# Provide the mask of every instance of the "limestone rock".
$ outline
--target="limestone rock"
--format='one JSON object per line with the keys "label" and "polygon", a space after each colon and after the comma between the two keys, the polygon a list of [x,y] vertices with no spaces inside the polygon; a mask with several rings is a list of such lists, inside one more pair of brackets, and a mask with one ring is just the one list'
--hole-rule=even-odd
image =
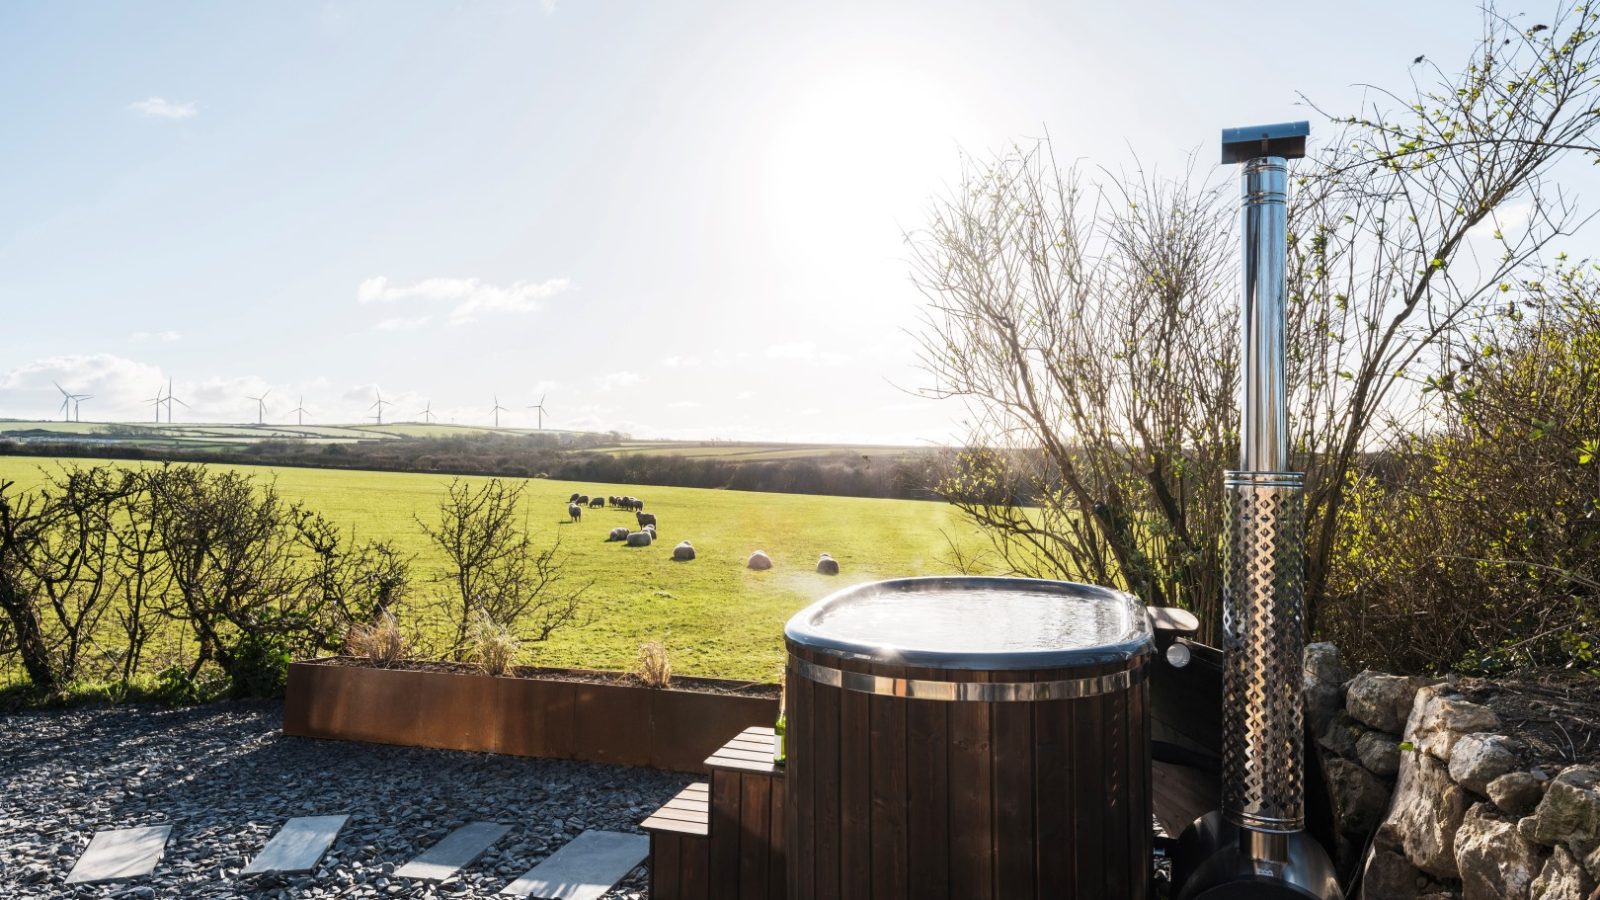
{"label": "limestone rock", "polygon": [[1466,788],[1480,795],[1487,796],[1487,787],[1491,781],[1516,769],[1519,765],[1513,742],[1504,736],[1490,733],[1474,733],[1461,738],[1456,744],[1450,758],[1449,771],[1452,778]]}
{"label": "limestone rock", "polygon": [[1319,733],[1317,740],[1318,745],[1335,755],[1348,758],[1355,756],[1359,736],[1362,732],[1362,728],[1354,719],[1342,712],[1338,712]]}
{"label": "limestone rock", "polygon": [[1387,815],[1379,831],[1378,840],[1381,845],[1401,849],[1413,865],[1425,872],[1440,878],[1457,878],[1458,874],[1455,858],[1454,838],[1469,806],[1468,794],[1451,780],[1445,764],[1423,753],[1403,753],[1395,793]]}
{"label": "limestone rock", "polygon": [[762,550],[756,550],[749,558],[747,562],[747,568],[754,570],[763,571],[771,569],[773,564],[769,556]]}
{"label": "limestone rock", "polygon": [[1366,862],[1362,880],[1364,900],[1418,900],[1418,883],[1423,874],[1401,853],[1393,850],[1375,849]]}
{"label": "limestone rock", "polygon": [[1398,773],[1401,752],[1399,748],[1400,739],[1397,735],[1376,731],[1370,731],[1363,734],[1357,739],[1355,753],[1357,758],[1370,772],[1383,777],[1392,777]]}
{"label": "limestone rock", "polygon": [[1392,733],[1399,733],[1405,726],[1413,708],[1414,699],[1419,689],[1427,684],[1426,679],[1386,674],[1365,670],[1352,679],[1347,689],[1347,708],[1351,715],[1368,726]]}
{"label": "limestone rock", "polygon": [[1548,846],[1565,846],[1576,858],[1584,860],[1587,868],[1589,855],[1600,849],[1600,769],[1583,766],[1572,766],[1560,773],[1550,784],[1533,814],[1518,824],[1529,840]]}
{"label": "limestone rock", "polygon": [[1522,837],[1512,823],[1495,819],[1490,804],[1480,802],[1467,813],[1455,837],[1455,858],[1463,885],[1463,900],[1523,900],[1529,896],[1530,885],[1539,874],[1542,862],[1539,848]]}
{"label": "limestone rock", "polygon": [[1510,772],[1495,779],[1487,784],[1487,794],[1497,807],[1506,814],[1520,817],[1530,814],[1536,807],[1543,794],[1543,783],[1529,772]]}
{"label": "limestone rock", "polygon": [[1372,832],[1383,818],[1390,796],[1389,786],[1357,763],[1332,757],[1326,764],[1326,775],[1334,803],[1338,828],[1342,833],[1364,837]]}
{"label": "limestone rock", "polygon": [[1569,900],[1588,897],[1596,888],[1596,882],[1565,847],[1557,847],[1544,865],[1539,875],[1532,883],[1529,893],[1530,900]]}
{"label": "limestone rock", "polygon": [[1468,701],[1460,696],[1449,692],[1446,685],[1436,685],[1419,689],[1403,736],[1419,750],[1448,763],[1456,743],[1467,734],[1494,731],[1500,727],[1498,716],[1488,707]]}
{"label": "limestone rock", "polygon": [[1303,654],[1302,677],[1305,711],[1314,733],[1321,734],[1343,707],[1343,685],[1350,677],[1336,646],[1328,641],[1308,644]]}

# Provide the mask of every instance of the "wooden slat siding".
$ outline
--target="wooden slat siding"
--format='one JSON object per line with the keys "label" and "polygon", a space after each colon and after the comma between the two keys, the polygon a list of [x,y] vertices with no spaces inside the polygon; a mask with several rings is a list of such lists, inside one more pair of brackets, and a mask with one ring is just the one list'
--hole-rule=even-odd
{"label": "wooden slat siding", "polygon": [[681,838],[670,833],[652,833],[650,837],[650,887],[652,900],[682,900],[681,874],[679,862]]}
{"label": "wooden slat siding", "polygon": [[787,772],[785,767],[777,770],[771,783],[770,798],[771,808],[769,817],[770,829],[768,855],[768,900],[784,900],[787,896],[787,861],[788,857],[786,835]]}
{"label": "wooden slat siding", "polygon": [[872,873],[871,896],[876,900],[908,900],[907,819],[907,772],[908,768],[907,711],[905,702],[874,695],[870,700],[870,732],[869,737],[871,796],[870,824]]}
{"label": "wooden slat siding", "polygon": [[1072,885],[1075,871],[1074,843],[1076,834],[1075,795],[1071,766],[1072,732],[1071,700],[1056,700],[1033,705],[1036,778],[1034,789],[1036,849],[1035,856],[1042,897],[1046,886]]}
{"label": "wooden slat siding", "polygon": [[[1133,703],[1130,710],[1130,753],[1132,760],[1133,784],[1135,801],[1132,809],[1137,820],[1130,824],[1135,841],[1134,850],[1137,859],[1151,860],[1153,856],[1151,785],[1151,745],[1146,724],[1149,711],[1148,703],[1150,684],[1147,678],[1130,692]],[[1144,870],[1144,875],[1134,887],[1133,900],[1148,900],[1151,888],[1151,873],[1148,866]]]}
{"label": "wooden slat siding", "polygon": [[771,806],[770,799],[774,784],[772,775],[740,775],[742,800],[740,813],[738,897],[742,900],[767,900]]}
{"label": "wooden slat siding", "polygon": [[[1131,817],[1131,772],[1128,765],[1128,701],[1130,692],[1122,692],[1097,698],[1103,730],[1103,749],[1105,764],[1105,808],[1107,820],[1102,830],[1104,852],[1108,860],[1126,860],[1131,849],[1129,830]],[[1127,866],[1113,863],[1105,867],[1106,896],[1132,897],[1131,878]]]}
{"label": "wooden slat siding", "polygon": [[872,866],[870,821],[871,805],[870,758],[870,695],[853,691],[843,691],[840,697],[840,793],[841,800],[840,900],[869,900]]}
{"label": "wooden slat siding", "polygon": [[949,838],[950,784],[947,752],[949,703],[929,700],[910,700],[906,702],[907,734],[907,833],[908,837],[907,862],[911,896],[917,900],[948,900],[951,896]]}
{"label": "wooden slat siding", "polygon": [[[786,774],[785,833],[790,836],[792,845],[789,850],[793,857],[787,865],[787,897],[804,898],[814,880],[815,862],[814,802],[811,748],[813,744],[812,728],[789,729],[786,736],[788,761]],[[800,676],[794,666],[789,666],[786,682],[789,721],[810,722],[814,685],[810,680]]]}
{"label": "wooden slat siding", "polygon": [[994,896],[994,862],[992,837],[993,767],[991,721],[991,704],[952,702],[947,715],[950,790],[949,813],[950,840],[948,846],[951,896],[965,900],[991,900]]}
{"label": "wooden slat siding", "polygon": [[1032,712],[1030,703],[994,703],[992,707],[994,754],[994,822],[995,896],[1001,898],[1027,898],[1035,896],[1035,886],[1033,782],[1035,776],[1033,744]]}
{"label": "wooden slat siding", "polygon": [[814,683],[812,695],[813,711],[812,717],[811,764],[814,779],[812,787],[814,809],[813,816],[815,831],[815,870],[812,899],[817,900],[840,900],[841,829],[840,788],[840,698],[842,690]]}
{"label": "wooden slat siding", "polygon": [[1072,846],[1076,863],[1076,884],[1085,897],[1109,896],[1105,891],[1104,827],[1106,790],[1103,755],[1103,735],[1100,721],[1099,698],[1091,697],[1072,701],[1073,741],[1071,756],[1073,779],[1073,801],[1071,814],[1078,825]]}
{"label": "wooden slat siding", "polygon": [[736,770],[714,770],[712,774],[710,859],[711,897],[715,900],[737,900],[739,883],[740,835],[741,830],[740,809],[742,801],[741,776]]}
{"label": "wooden slat siding", "polygon": [[710,865],[709,867],[710,840],[702,838],[698,840],[684,839],[680,845],[679,868],[679,885],[683,900],[710,900],[711,894]]}

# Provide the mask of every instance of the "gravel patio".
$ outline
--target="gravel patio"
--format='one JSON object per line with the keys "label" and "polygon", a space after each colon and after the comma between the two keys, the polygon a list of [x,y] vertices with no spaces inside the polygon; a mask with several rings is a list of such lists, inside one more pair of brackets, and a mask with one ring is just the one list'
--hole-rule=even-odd
{"label": "gravel patio", "polygon": [[[411,897],[487,898],[586,829],[637,832],[636,824],[691,780],[690,776],[585,763],[302,739],[280,735],[281,703],[229,702],[194,708],[121,707],[29,712],[0,717],[0,896],[15,898]],[[124,883],[65,886],[62,882],[96,830],[165,823],[174,826],[164,857],[151,879]],[[240,879],[237,874],[290,816],[348,813],[351,819],[314,873]],[[435,885],[390,877],[393,871],[455,828],[474,820],[497,821],[513,829],[454,879]],[[632,872],[607,898],[643,898],[647,881],[643,867]]]}

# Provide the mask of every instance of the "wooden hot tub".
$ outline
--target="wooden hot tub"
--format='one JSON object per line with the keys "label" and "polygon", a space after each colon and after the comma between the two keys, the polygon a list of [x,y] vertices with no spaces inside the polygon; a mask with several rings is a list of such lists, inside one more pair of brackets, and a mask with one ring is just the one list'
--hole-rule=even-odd
{"label": "wooden hot tub", "polygon": [[855,586],[808,607],[788,622],[786,826],[789,847],[788,896],[810,898],[1147,898],[1152,850],[1148,675],[1155,645],[1145,610],[1133,597],[1104,588],[1050,581],[965,577],[905,579]]}

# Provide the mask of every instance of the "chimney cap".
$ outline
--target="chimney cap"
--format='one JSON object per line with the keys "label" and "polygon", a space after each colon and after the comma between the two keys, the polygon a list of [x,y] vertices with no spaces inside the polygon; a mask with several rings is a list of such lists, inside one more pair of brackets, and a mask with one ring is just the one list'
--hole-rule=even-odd
{"label": "chimney cap", "polygon": [[1309,133],[1309,121],[1228,128],[1222,130],[1222,164],[1243,162],[1254,158],[1274,156],[1290,159],[1305,157],[1306,140]]}

